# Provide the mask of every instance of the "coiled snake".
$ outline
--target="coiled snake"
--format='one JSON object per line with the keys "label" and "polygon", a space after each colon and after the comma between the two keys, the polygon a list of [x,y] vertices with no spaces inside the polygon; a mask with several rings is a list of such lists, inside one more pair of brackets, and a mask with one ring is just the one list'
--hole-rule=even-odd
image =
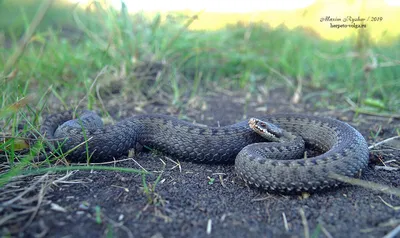
{"label": "coiled snake", "polygon": [[[263,122],[253,119],[244,121],[224,127],[205,127],[186,122],[169,116],[161,115],[141,115],[129,118],[110,126],[103,127],[101,119],[97,114],[87,111],[80,112],[80,119],[73,119],[73,111],[68,111],[51,115],[44,120],[40,131],[49,139],[57,139],[68,138],[61,142],[63,152],[71,150],[67,157],[73,161],[86,161],[87,155],[91,155],[91,162],[111,160],[125,154],[138,143],[160,151],[176,159],[195,162],[214,163],[235,162],[235,168],[238,175],[249,183],[270,191],[287,192],[313,191],[336,186],[340,183],[329,175],[333,173],[346,176],[354,176],[367,166],[369,156],[369,152],[366,141],[360,133],[348,124],[334,119],[294,114],[280,114],[262,117]],[[323,153],[314,157],[304,158],[304,146],[314,148]],[[87,145],[77,146],[87,139]]]}

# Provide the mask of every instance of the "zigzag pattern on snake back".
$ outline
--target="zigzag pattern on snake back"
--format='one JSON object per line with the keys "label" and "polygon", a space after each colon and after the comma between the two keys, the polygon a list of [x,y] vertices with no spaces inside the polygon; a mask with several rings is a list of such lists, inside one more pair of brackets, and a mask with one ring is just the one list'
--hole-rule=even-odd
{"label": "zigzag pattern on snake back", "polygon": [[[366,141],[360,133],[348,124],[334,119],[294,114],[281,114],[266,116],[262,119],[298,136],[292,141],[281,143],[267,141],[248,127],[248,120],[224,127],[207,127],[196,125],[166,115],[142,115],[129,118],[110,126],[103,127],[100,118],[95,114],[89,111],[80,112],[83,116],[79,123],[84,123],[85,131],[75,122],[72,111],[67,111],[51,115],[44,120],[41,129],[48,139],[57,139],[67,138],[62,145],[63,151],[68,151],[88,139],[87,143],[92,162],[111,160],[125,154],[138,143],[160,151],[175,159],[205,163],[218,163],[235,162],[236,173],[247,182],[267,190],[282,192],[303,191],[313,191],[339,185],[338,181],[330,177],[331,173],[347,176],[354,176],[367,166],[369,156],[369,152]],[[68,154],[68,159],[75,161],[86,161],[87,155],[86,146],[82,145]],[[319,156],[303,159],[304,141],[306,146],[315,148],[323,152]]]}

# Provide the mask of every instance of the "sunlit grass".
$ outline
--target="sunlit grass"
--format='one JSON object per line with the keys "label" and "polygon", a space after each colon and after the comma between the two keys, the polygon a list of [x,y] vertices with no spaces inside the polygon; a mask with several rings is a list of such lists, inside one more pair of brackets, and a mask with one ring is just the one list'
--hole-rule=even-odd
{"label": "sunlit grass", "polygon": [[[330,23],[325,20],[321,22],[321,18],[327,17],[344,19],[350,17],[353,19],[361,18],[365,19],[366,28],[373,42],[387,44],[393,42],[400,34],[400,30],[397,26],[400,21],[400,7],[389,6],[384,0],[370,1],[350,1],[346,0],[330,1],[325,1],[317,1],[305,8],[293,10],[274,10],[245,13],[228,13],[206,12],[202,13],[198,20],[191,25],[189,29],[202,30],[217,30],[225,27],[230,24],[235,24],[238,22],[245,24],[249,24],[261,22],[269,25],[274,28],[280,26],[284,26],[289,29],[294,29],[298,27],[302,27],[308,29],[310,33],[316,34],[325,39],[332,40],[342,40],[347,37],[354,37],[358,32],[353,28],[342,29],[331,28]],[[186,11],[185,14],[190,15],[197,14],[193,11]],[[344,22],[339,22],[349,24],[351,20]],[[353,22],[359,24],[359,21]]]}
{"label": "sunlit grass", "polygon": [[[206,13],[202,13],[195,17],[186,17],[181,14],[172,14],[167,19],[160,15],[149,18],[141,14],[129,16],[126,12],[103,8],[99,5],[94,5],[89,12],[66,5],[65,11],[60,11],[60,5],[55,5],[48,13],[52,18],[45,17],[30,41],[22,56],[12,68],[15,74],[4,86],[9,89],[8,93],[18,93],[19,97],[34,93],[41,95],[45,93],[54,94],[62,100],[65,95],[86,94],[93,80],[106,66],[110,70],[122,67],[133,68],[144,61],[165,62],[167,66],[173,69],[165,77],[174,81],[180,73],[190,76],[190,81],[200,74],[206,77],[210,81],[225,79],[236,81],[239,88],[262,82],[274,85],[284,85],[293,91],[300,78],[307,86],[317,89],[346,91],[351,99],[361,104],[365,97],[384,101],[387,110],[395,110],[399,105],[394,96],[399,88],[398,80],[399,66],[399,45],[398,40],[389,46],[375,45],[368,34],[359,35],[341,42],[332,42],[323,40],[306,30],[298,29],[290,30],[283,26],[275,28],[260,24],[236,24],[217,31],[188,30],[203,18]],[[0,51],[0,69],[10,61],[10,57],[18,48],[18,38],[16,33],[20,28],[0,22],[3,44],[8,46]],[[37,6],[32,1],[25,8],[8,6],[1,8],[10,10],[4,13],[15,15],[11,10],[22,13],[22,18],[27,20],[21,25],[22,29],[28,26],[33,15],[25,9]],[[175,102],[185,89],[172,82],[171,86],[175,93]],[[124,90],[132,91],[137,83],[131,74],[133,86]],[[272,75],[277,79],[271,82],[264,80]],[[292,80],[281,80],[277,72]],[[16,100],[8,94],[2,100]]]}

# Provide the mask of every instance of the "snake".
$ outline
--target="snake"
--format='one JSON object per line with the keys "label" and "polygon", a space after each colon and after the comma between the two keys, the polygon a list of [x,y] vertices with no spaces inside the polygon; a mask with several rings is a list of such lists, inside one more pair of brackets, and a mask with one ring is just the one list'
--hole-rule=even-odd
{"label": "snake", "polygon": [[[45,138],[57,144],[68,160],[75,162],[94,162],[109,161],[127,154],[128,151],[139,144],[160,152],[174,159],[200,163],[234,163],[236,174],[248,184],[272,192],[286,193],[297,192],[317,192],[343,184],[331,175],[354,177],[361,174],[362,170],[366,168],[369,158],[369,151],[367,143],[361,133],[347,123],[334,119],[316,116],[297,114],[273,114],[241,121],[232,125],[217,127],[212,127],[191,123],[171,116],[156,114],[135,115],[111,125],[104,126],[100,117],[94,112],[86,110],[76,112],[72,111],[64,111],[47,116],[42,123],[40,131],[44,134]],[[319,152],[312,156],[307,156],[307,148]]]}

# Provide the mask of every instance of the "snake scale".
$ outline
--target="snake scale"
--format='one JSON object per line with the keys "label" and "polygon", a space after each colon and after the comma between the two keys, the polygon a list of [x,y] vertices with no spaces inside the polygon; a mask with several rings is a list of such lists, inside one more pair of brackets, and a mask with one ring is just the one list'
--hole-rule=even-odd
{"label": "snake scale", "polygon": [[[285,192],[292,192],[315,191],[337,186],[341,183],[331,177],[332,173],[352,177],[358,174],[366,167],[369,157],[369,152],[366,141],[360,133],[348,124],[334,119],[313,116],[293,114],[279,114],[267,116],[260,118],[268,124],[288,132],[293,135],[293,139],[269,142],[249,127],[249,120],[222,127],[208,127],[197,125],[165,115],[142,115],[131,117],[109,126],[103,126],[100,117],[89,111],[81,111],[79,119],[74,119],[73,111],[66,111],[48,116],[42,123],[41,132],[45,134],[46,138],[61,140],[63,152],[70,151],[67,158],[73,161],[86,161],[87,155],[91,155],[91,162],[107,161],[124,155],[138,143],[159,151],[176,159],[204,163],[218,163],[235,162],[235,168],[238,175],[247,182],[256,186],[270,191]],[[314,157],[304,158],[304,147],[316,149],[322,153]],[[266,130],[272,129],[268,125]]]}

